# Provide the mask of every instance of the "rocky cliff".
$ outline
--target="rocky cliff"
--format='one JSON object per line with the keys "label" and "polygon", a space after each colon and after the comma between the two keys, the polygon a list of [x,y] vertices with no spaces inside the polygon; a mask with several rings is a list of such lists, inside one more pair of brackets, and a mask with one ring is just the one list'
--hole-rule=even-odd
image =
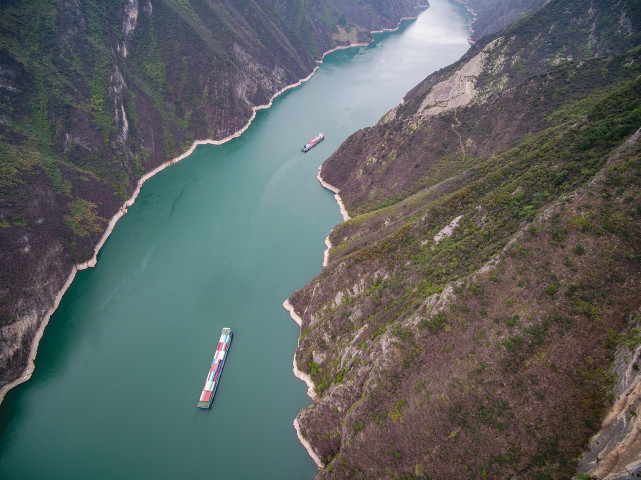
{"label": "rocky cliff", "polygon": [[386,0],[366,3],[353,0],[324,0],[311,4],[301,0],[259,2],[252,0],[233,1],[125,0],[110,2],[67,0],[4,1],[0,9],[0,287],[0,387],[23,373],[35,338],[75,265],[89,261],[111,220],[135,190],[141,177],[185,151],[196,139],[223,139],[244,128],[253,116],[254,107],[267,104],[278,91],[310,75],[324,52],[338,45],[370,41],[369,30],[396,27],[400,18],[415,15],[414,0]]}
{"label": "rocky cliff", "polygon": [[[317,400],[297,417],[300,432],[323,464],[318,478],[570,478],[578,471],[600,478],[638,472],[638,426],[635,410],[639,344],[638,322],[641,245],[641,117],[641,6],[635,1],[606,2],[557,0],[500,32],[480,40],[459,62],[428,77],[375,126],[354,134],[322,165],[321,178],[338,189],[351,219],[332,230],[327,265],[315,280],[291,296],[290,303],[302,322],[296,365],[313,383]],[[608,448],[589,438],[600,430],[602,421],[613,429],[603,434]],[[625,382],[616,383],[621,372],[626,372]]]}

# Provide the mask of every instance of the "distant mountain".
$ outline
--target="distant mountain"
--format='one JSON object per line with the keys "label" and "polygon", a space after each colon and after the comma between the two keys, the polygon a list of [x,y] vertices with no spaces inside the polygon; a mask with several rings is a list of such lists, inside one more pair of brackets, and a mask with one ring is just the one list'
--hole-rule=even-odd
{"label": "distant mountain", "polygon": [[[625,478],[641,471],[641,451],[633,433],[639,428],[641,328],[641,2],[630,0],[607,2],[555,0],[498,33],[480,39],[460,61],[426,78],[375,126],[353,134],[322,166],[322,179],[337,188],[351,218],[331,231],[328,264],[319,276],[288,299],[303,322],[295,363],[313,382],[317,400],[297,417],[301,433],[324,464],[318,478],[442,479],[453,478],[570,478],[578,471],[600,478]],[[588,446],[609,411],[601,436]]]}
{"label": "distant mountain", "polygon": [[336,46],[370,41],[370,29],[395,28],[402,17],[416,15],[415,0],[382,0],[366,2],[355,0],[293,0],[260,2],[253,0],[148,0],[88,1],[6,0],[0,7],[0,324],[0,386],[20,376],[27,365],[32,341],[75,265],[90,260],[108,222],[132,194],[141,176],[186,150],[195,139],[222,139],[237,132],[252,118],[254,106],[267,104],[280,89],[310,75],[323,53]]}
{"label": "distant mountain", "polygon": [[547,4],[551,0],[515,0],[511,1],[493,0],[457,0],[475,13],[476,17],[471,38],[475,41],[485,36],[496,32],[506,27],[525,14],[532,12]]}

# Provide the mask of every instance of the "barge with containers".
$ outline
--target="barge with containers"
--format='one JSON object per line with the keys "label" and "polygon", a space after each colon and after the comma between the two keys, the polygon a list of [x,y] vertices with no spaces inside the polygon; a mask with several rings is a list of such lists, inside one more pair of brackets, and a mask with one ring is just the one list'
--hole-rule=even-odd
{"label": "barge with containers", "polygon": [[207,409],[211,408],[216,391],[219,384],[227,354],[230,346],[233,335],[231,328],[223,328],[212,362],[206,381],[199,400],[197,404],[197,408]]}
{"label": "barge with containers", "polygon": [[323,140],[324,140],[324,135],[323,133],[319,133],[318,135],[311,140],[305,145],[301,148],[302,152],[306,152],[312,148]]}

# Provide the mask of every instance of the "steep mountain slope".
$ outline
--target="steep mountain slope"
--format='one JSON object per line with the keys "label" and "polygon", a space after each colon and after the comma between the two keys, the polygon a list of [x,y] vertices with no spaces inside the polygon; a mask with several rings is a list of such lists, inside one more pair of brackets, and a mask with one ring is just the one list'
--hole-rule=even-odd
{"label": "steep mountain slope", "polygon": [[[350,138],[323,166],[322,175],[324,179],[341,190],[343,200],[350,213],[360,213],[371,210],[386,202],[404,198],[444,177],[435,176],[437,163],[446,163],[451,169],[453,164],[471,158],[486,157],[495,151],[515,146],[524,136],[541,130],[549,124],[547,116],[566,101],[580,98],[593,89],[610,84],[617,79],[618,71],[609,70],[606,66],[589,68],[577,72],[576,65],[589,58],[603,57],[632,48],[641,42],[639,11],[634,2],[621,2],[596,9],[590,7],[591,1],[582,1],[566,7],[556,2],[510,27],[499,36],[486,37],[471,49],[459,62],[429,77],[407,94],[402,105],[388,113],[378,125]],[[389,161],[384,157],[394,151],[393,160]],[[413,175],[403,175],[410,170]]]}
{"label": "steep mountain slope", "polygon": [[354,0],[290,1],[121,0],[114,2],[63,0],[4,1],[0,10],[0,349],[0,387],[19,375],[26,366],[31,342],[75,264],[89,260],[110,219],[133,193],[140,177],[184,151],[196,139],[222,139],[243,128],[252,117],[254,106],[267,104],[280,89],[310,75],[322,53],[335,46],[370,39],[369,30],[396,27],[400,18],[415,15],[413,0],[388,0],[366,3]]}
{"label": "steep mountain slope", "polygon": [[[332,231],[328,264],[320,276],[289,298],[302,323],[296,366],[313,379],[317,400],[297,418],[301,432],[323,463],[319,478],[569,478],[613,400],[624,401],[639,380],[633,375],[614,377],[615,353],[620,371],[638,371],[641,235],[641,64],[640,60],[641,3],[633,1],[597,3],[557,0],[498,34],[482,40],[457,63],[427,78],[375,126],[352,135],[322,167],[322,178],[337,188],[352,218]],[[623,471],[640,453],[630,437],[610,432],[612,459],[597,475]],[[633,431],[639,427],[632,400],[615,415]],[[594,472],[594,463],[585,462],[582,472]]]}

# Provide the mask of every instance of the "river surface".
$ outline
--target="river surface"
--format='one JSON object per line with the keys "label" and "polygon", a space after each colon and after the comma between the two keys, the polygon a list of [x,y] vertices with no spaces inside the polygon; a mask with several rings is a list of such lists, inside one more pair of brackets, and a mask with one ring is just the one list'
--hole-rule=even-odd
{"label": "river surface", "polygon": [[[376,34],[373,45],[331,53],[311,80],[277,98],[270,109],[261,111],[243,136],[220,146],[199,146],[190,157],[150,179],[99,254],[97,267],[79,273],[50,321],[41,342],[32,379],[11,391],[0,408],[0,479],[167,479],[190,478],[239,479],[312,479],[317,469],[297,438],[292,422],[299,410],[310,404],[305,385],[292,375],[292,361],[300,330],[281,305],[291,293],[320,273],[326,235],[342,219],[331,193],[321,187],[316,178],[318,167],[354,130],[374,124],[426,75],[458,59],[468,48],[467,38],[470,16],[460,5],[444,0],[430,0],[431,8],[393,33]],[[234,338],[212,410],[199,410],[196,406],[222,327],[232,327]],[[327,138],[305,155],[299,147],[322,131]]]}

